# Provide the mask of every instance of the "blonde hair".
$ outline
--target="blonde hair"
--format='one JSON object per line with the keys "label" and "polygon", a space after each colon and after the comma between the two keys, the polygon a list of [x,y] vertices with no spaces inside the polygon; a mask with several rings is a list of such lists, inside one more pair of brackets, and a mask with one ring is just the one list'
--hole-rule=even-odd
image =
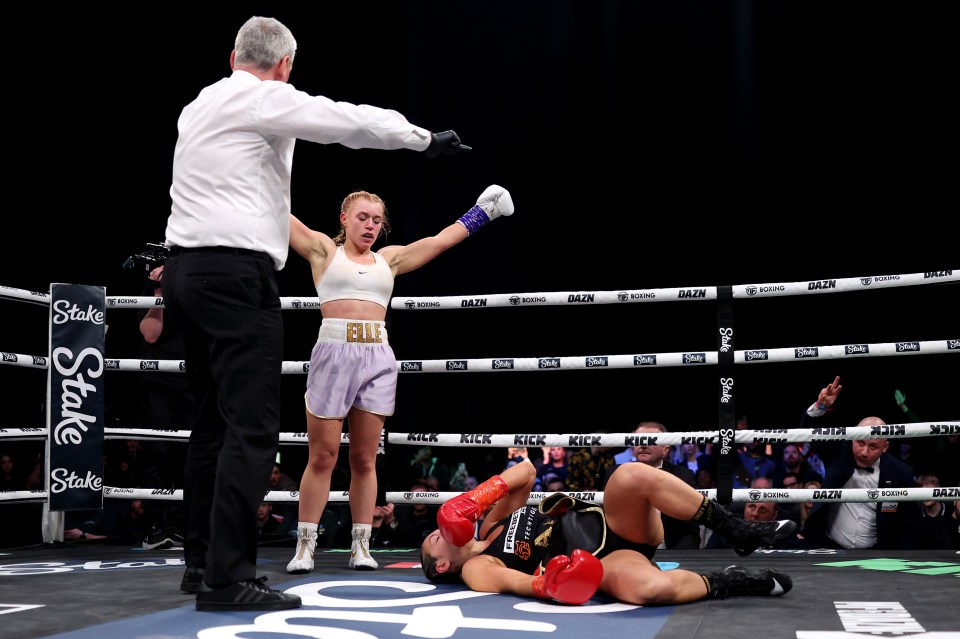
{"label": "blonde hair", "polygon": [[[342,200],[340,211],[344,214],[348,214],[353,203],[361,199],[364,199],[379,205],[382,209],[382,216],[383,220],[381,230],[384,236],[390,232],[390,225],[385,202],[377,195],[366,191],[360,190],[349,194]],[[345,229],[341,221],[339,232],[333,239],[334,243],[339,246],[345,242],[346,238]]]}
{"label": "blonde hair", "polygon": [[[802,502],[799,509],[800,513],[800,526],[803,527],[808,517],[813,506],[813,502]],[[804,484],[803,488],[813,488],[817,489],[822,488],[822,483],[817,480],[809,480]]]}

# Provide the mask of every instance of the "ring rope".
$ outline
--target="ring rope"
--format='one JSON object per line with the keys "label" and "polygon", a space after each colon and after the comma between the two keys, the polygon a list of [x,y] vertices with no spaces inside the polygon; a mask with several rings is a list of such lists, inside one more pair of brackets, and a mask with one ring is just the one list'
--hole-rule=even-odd
{"label": "ring rope", "polygon": [[[533,306],[593,303],[626,303],[717,299],[718,286],[604,291],[515,293],[474,296],[406,297],[391,299],[391,307],[400,310],[422,310],[512,306]],[[733,298],[743,299],[858,291],[873,289],[934,284],[960,281],[960,271],[947,270],[918,273],[840,278],[787,282],[732,285]],[[162,298],[147,296],[107,296],[107,307],[112,308],[149,308],[162,304]],[[0,285],[0,299],[8,298],[49,305],[50,297],[48,293],[34,292]],[[320,309],[317,298],[281,297],[281,308],[285,310]]]}
{"label": "ring rope", "polygon": [[[424,360],[397,360],[399,373],[479,372],[571,370],[718,365],[717,351],[687,352],[549,357],[444,359]],[[818,361],[831,359],[913,355],[960,354],[960,339],[921,341],[755,349],[735,351],[735,363],[752,363],[802,361]],[[104,359],[105,370],[132,372],[184,372],[184,360],[148,360],[124,358],[120,359]],[[0,356],[0,364],[46,369],[48,365],[48,357],[2,352]],[[307,374],[309,367],[309,361],[283,361],[281,374]]]}
{"label": "ring rope", "polygon": [[[892,499],[899,501],[951,501],[960,500],[960,487],[944,487],[946,488],[844,489],[765,489],[753,488],[733,489],[733,502],[753,502],[802,503],[811,501],[860,503],[888,501]],[[393,503],[422,503],[435,505],[441,504],[462,493],[456,492],[425,492],[413,493],[405,491],[385,492],[386,501]],[[604,493],[600,491],[560,491],[566,494],[588,502],[602,504]],[[535,505],[554,493],[550,492],[531,492],[527,504]],[[715,499],[717,495],[717,489],[696,489],[700,494]]]}
{"label": "ring rope", "polygon": [[[567,305],[627,303],[669,301],[717,300],[719,287],[710,286],[585,292],[550,292],[514,294],[496,294],[480,296],[452,296],[391,298],[391,308],[399,310],[432,310],[489,307]],[[735,299],[758,298],[857,291],[873,289],[947,282],[960,280],[960,271],[955,275],[953,270],[882,276],[871,276],[792,282],[736,285],[731,288]]]}
{"label": "ring rope", "polygon": [[[821,489],[761,489],[755,488],[733,489],[733,502],[774,502],[778,503],[831,502],[863,503],[888,501],[892,499],[899,501],[960,501],[960,487],[942,487],[938,488],[905,488],[875,489],[851,488]],[[105,498],[178,501],[183,499],[183,489],[148,489],[104,486],[102,491]],[[384,494],[389,503],[415,503],[437,505],[463,493],[450,491],[430,492],[389,491]],[[47,490],[0,492],[0,501],[8,503],[46,502]],[[264,497],[264,502],[299,502],[299,491],[267,491]],[[561,491],[580,500],[599,504],[603,503],[604,493],[600,491]],[[329,502],[349,502],[349,491],[331,491],[328,498]],[[534,506],[553,493],[547,492],[531,492],[527,503]],[[698,493],[716,499],[717,489],[697,489]]]}
{"label": "ring rope", "polygon": [[[515,294],[391,299],[392,309],[426,309],[665,301],[718,299],[718,287],[699,287],[589,292],[559,292],[519,295]],[[552,369],[628,367],[651,365],[717,364],[717,352],[609,356],[457,360],[397,361],[401,372],[450,372],[468,370],[548,370]],[[912,274],[733,286],[733,298],[769,297],[840,292],[958,281],[960,274],[947,270]],[[927,342],[905,342],[735,351],[736,363],[845,357],[960,352],[960,340],[939,340]],[[863,489],[733,489],[733,501],[875,501],[892,498],[914,501],[953,500],[960,496],[960,488]],[[884,433],[877,433],[875,427],[843,427],[796,432],[801,429],[738,431],[734,436],[735,441],[810,441],[833,439],[924,436],[956,433],[959,422],[925,422],[887,425]],[[439,445],[517,446],[516,436],[482,435],[411,434],[393,433],[388,436],[391,443],[414,444],[430,441]],[[182,360],[104,360],[110,370],[183,371]],[[155,499],[182,499],[182,490],[104,487],[104,496]],[[523,436],[545,441],[561,440],[553,445],[581,446],[614,437],[638,437],[632,434]],[[122,438],[134,435],[144,437],[188,439],[189,431],[159,431],[151,429],[104,429],[105,437]],[[387,493],[388,500],[396,502],[440,503],[460,493]],[[122,297],[107,297],[109,308],[150,308],[162,304],[162,298],[134,296]],[[0,299],[14,299],[49,306],[51,295],[0,286]],[[3,352],[2,363],[47,369],[47,357]],[[716,442],[719,436],[713,430],[700,433],[669,433],[657,435],[657,441],[665,445],[672,439]],[[46,490],[0,492],[0,501],[46,501]],[[46,438],[47,428],[35,429],[0,429],[0,436],[28,438]],[[281,298],[281,309],[320,309],[316,299]],[[271,491],[264,496],[266,501],[299,501],[299,492]],[[307,362],[283,362],[283,373],[307,373]],[[304,443],[305,433],[281,434],[281,440]],[[576,493],[587,501],[602,503],[603,493]],[[329,501],[349,501],[349,495],[345,490],[331,493]],[[533,493],[529,501],[537,504],[547,494]],[[697,491],[715,497],[717,489]]]}
{"label": "ring rope", "polygon": [[[594,446],[625,447],[640,445],[678,445],[686,443],[718,443],[720,434],[714,431],[690,431],[667,433],[554,434],[530,435],[456,433],[388,433],[388,443],[421,446],[425,444],[445,447],[498,447],[505,448],[521,446],[574,447]],[[920,422],[874,426],[860,426],[815,428],[741,429],[734,432],[734,443],[777,443],[858,439],[894,438],[960,434],[960,420],[948,420],[939,422]]]}
{"label": "ring rope", "polygon": [[[104,428],[104,439],[133,439],[153,441],[178,441],[185,442],[189,441],[191,430],[175,430],[132,428]],[[46,440],[48,428],[44,427],[25,428],[0,428],[0,440],[11,441],[36,440]],[[308,435],[304,432],[295,432],[291,433],[280,433],[280,443],[308,444]],[[378,452],[382,454],[385,437],[385,432],[381,431]],[[349,433],[341,433],[341,445],[349,445]]]}
{"label": "ring rope", "polygon": [[[639,445],[679,445],[687,443],[717,443],[720,435],[714,430],[648,434],[627,433],[526,435],[457,433],[381,433],[380,446],[386,441],[391,444],[422,446],[426,444],[444,447],[495,447],[506,448],[518,446],[557,446],[565,448],[591,446],[624,447]],[[810,442],[834,440],[859,440],[881,438],[905,438],[948,435],[960,435],[960,419],[932,422],[916,422],[875,426],[840,426],[821,428],[740,429],[734,432],[734,443],[769,443]],[[104,439],[130,439],[188,441],[191,431],[135,428],[104,428]],[[47,427],[26,428],[0,428],[0,440],[44,440],[47,435]],[[280,443],[307,444],[307,436],[304,432],[280,433]],[[349,433],[341,433],[341,445],[349,445]]]}

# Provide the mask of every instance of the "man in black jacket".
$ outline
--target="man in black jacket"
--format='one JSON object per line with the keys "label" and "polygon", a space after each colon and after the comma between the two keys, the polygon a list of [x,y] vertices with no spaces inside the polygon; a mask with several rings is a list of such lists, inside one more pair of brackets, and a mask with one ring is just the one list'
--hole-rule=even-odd
{"label": "man in black jacket", "polygon": [[[908,548],[906,537],[909,530],[909,523],[917,506],[915,502],[903,501],[880,501],[876,502],[815,502],[804,527],[804,537],[811,547],[822,547],[856,549],[874,548],[883,550]],[[884,438],[844,441],[817,442],[817,451],[825,463],[824,489],[837,488],[890,489],[915,487],[912,468],[888,452],[889,440]],[[817,401],[806,410],[801,420],[801,427],[808,429],[819,426],[813,421],[830,411],[842,387],[837,376],[834,381],[821,390]],[[857,426],[881,426],[886,424],[880,417],[872,416],[861,419]]]}
{"label": "man in black jacket", "polygon": [[[633,447],[633,452],[637,461],[662,470],[676,476],[691,486],[695,488],[695,475],[688,467],[675,465],[669,461],[670,445],[645,445]],[[661,547],[668,549],[695,549],[700,547],[700,535],[699,526],[696,522],[679,520],[661,513],[661,518],[664,530],[664,542]],[[651,434],[668,432],[666,427],[660,422],[642,422],[634,432],[641,434]],[[604,486],[609,478],[619,466],[614,466],[607,470]]]}

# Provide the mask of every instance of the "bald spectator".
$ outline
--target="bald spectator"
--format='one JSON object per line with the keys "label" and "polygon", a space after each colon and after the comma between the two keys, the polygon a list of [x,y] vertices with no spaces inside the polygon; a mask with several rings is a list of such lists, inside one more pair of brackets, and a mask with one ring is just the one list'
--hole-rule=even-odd
{"label": "bald spectator", "polygon": [[[815,502],[805,523],[803,533],[809,547],[892,550],[910,548],[909,523],[915,516],[916,502],[896,501],[845,502]],[[824,459],[826,472],[823,482],[823,489],[886,489],[915,487],[912,469],[889,452],[889,440],[884,438],[847,441],[839,440],[818,443],[819,454]],[[822,417],[832,409],[842,388],[838,375],[834,381],[821,390],[816,401],[803,414],[801,425],[804,429],[813,429],[816,420]],[[871,416],[861,419],[857,426],[877,426],[886,424],[880,417]]]}

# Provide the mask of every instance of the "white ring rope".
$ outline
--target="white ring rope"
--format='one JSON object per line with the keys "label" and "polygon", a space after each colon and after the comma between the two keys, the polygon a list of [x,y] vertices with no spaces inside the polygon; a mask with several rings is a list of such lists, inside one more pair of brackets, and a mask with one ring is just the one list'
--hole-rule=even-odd
{"label": "white ring rope", "polygon": [[[718,365],[718,354],[714,351],[576,356],[554,357],[439,359],[431,360],[396,360],[400,373],[477,372],[569,370]],[[960,354],[960,339],[922,341],[756,349],[734,351],[735,363],[752,363],[798,361],[817,361],[829,359],[874,357],[904,355]],[[111,371],[162,372],[184,372],[184,360],[148,360],[124,358],[120,359],[104,359],[104,368]],[[0,363],[44,369],[48,366],[47,357],[1,352]],[[283,361],[281,374],[304,374],[308,372],[309,361]]]}
{"label": "white ring rope", "polygon": [[[189,430],[174,430],[131,428],[108,428],[104,428],[104,439],[131,439],[155,441],[188,441],[191,433]],[[47,427],[30,428],[0,428],[0,440],[12,441],[25,440],[45,440],[47,436]],[[308,437],[306,432],[280,433],[280,443],[308,444]],[[341,433],[341,445],[349,445],[349,433]],[[385,434],[381,432],[378,452],[382,454]]]}
{"label": "white ring rope", "polygon": [[[749,502],[803,503],[813,501],[836,502],[928,501],[960,501],[960,487],[935,488],[845,489],[762,489],[756,488],[732,489],[733,502]],[[153,489],[106,487],[102,488],[105,498],[162,500],[167,501],[178,501],[183,499],[183,489]],[[402,503],[441,504],[462,492],[426,492],[390,491],[385,493],[386,500],[391,503]],[[28,491],[9,491],[0,493],[0,500],[9,503],[46,502],[47,490]],[[299,502],[299,491],[267,491],[263,500],[267,502]],[[602,504],[604,495],[603,491],[561,491],[587,502]],[[349,491],[330,491],[328,502],[349,502]],[[536,505],[552,492],[531,492],[527,504]],[[715,499],[717,495],[717,489],[697,489],[699,493]]]}
{"label": "white ring rope", "polygon": [[[715,430],[647,434],[627,433],[516,435],[504,434],[450,433],[408,433],[392,432],[386,434],[388,443],[403,445],[453,447],[505,448],[521,446],[528,447],[575,447],[592,446],[625,447],[640,445],[679,445],[687,443],[719,443],[719,433]],[[858,426],[845,426],[822,428],[741,429],[734,432],[734,443],[776,443],[887,438],[902,438],[949,435],[960,435],[960,419],[936,422],[917,422],[864,427]],[[104,428],[104,439],[127,439],[185,441],[189,439],[190,431],[134,428]],[[0,428],[0,440],[44,440],[47,434],[46,427],[32,428]],[[307,444],[307,434],[302,432],[280,434],[280,443]],[[341,445],[349,445],[349,433],[341,433]],[[380,447],[384,442],[384,433],[381,432]]]}
{"label": "white ring rope", "polygon": [[[414,297],[392,298],[391,308],[401,310],[429,310],[492,307],[601,304],[667,301],[717,300],[718,287],[712,286],[589,292],[552,292],[471,296]],[[917,285],[960,280],[960,271],[955,275],[953,270],[882,276],[872,276],[793,282],[737,285],[732,287],[734,299],[756,298],[857,291],[880,288]]]}
{"label": "white ring rope", "polygon": [[[391,298],[391,308],[402,310],[627,303],[718,299],[718,287],[696,287],[584,292],[560,292],[464,296]],[[440,372],[614,368],[649,366],[717,365],[717,352],[704,352],[590,356],[406,361],[398,361],[400,372]],[[734,298],[741,299],[856,291],[960,281],[960,271],[947,270],[921,273],[732,286]],[[742,350],[735,352],[735,363],[745,363],[901,355],[960,353],[960,339],[944,340]],[[734,442],[789,442],[945,435],[960,433],[960,420],[887,425],[883,427],[839,427],[820,429],[772,429],[735,431]],[[389,433],[388,442],[396,444],[454,446],[630,446],[640,436],[634,433],[583,435],[505,435]],[[960,498],[960,487],[939,488],[859,489],[733,489],[733,501],[762,501],[785,502],[828,501],[868,502],[892,499],[908,501],[953,500]],[[104,359],[106,370],[134,371],[183,372],[183,360]],[[105,439],[188,440],[190,431],[104,428]],[[182,490],[103,487],[105,497],[137,499],[182,500]],[[663,446],[690,442],[719,442],[719,434],[714,431],[657,434],[653,439]],[[420,493],[390,492],[385,495],[390,502],[442,503],[459,492]],[[107,308],[150,308],[163,305],[162,298],[143,296],[109,296]],[[0,286],[0,298],[50,306],[50,294]],[[48,368],[48,357],[1,352],[0,363],[35,368]],[[46,439],[47,428],[0,428],[0,439]],[[47,501],[47,490],[0,492],[0,502]],[[281,297],[282,310],[320,309],[316,298]],[[264,501],[299,501],[299,492],[269,491]],[[308,362],[283,362],[283,374],[307,373]],[[306,433],[281,433],[281,443],[306,443]],[[602,503],[603,492],[570,493],[587,501]],[[348,502],[349,492],[336,490],[329,495],[330,502]],[[539,503],[548,493],[532,493],[528,503]],[[716,498],[716,489],[697,491]],[[348,433],[341,436],[341,444],[349,443]]]}
{"label": "white ring rope", "polygon": [[[896,500],[901,501],[951,501],[960,500],[960,487],[943,488],[850,489],[763,489],[755,488],[733,489],[733,501],[742,503],[749,502],[802,503],[813,501],[836,502],[855,502],[859,503]],[[439,492],[417,493],[396,491],[385,493],[387,501],[394,503],[411,503],[440,504],[462,493],[456,492]],[[600,491],[560,491],[587,502],[602,504],[604,493]],[[532,505],[539,504],[542,500],[553,493],[549,492],[531,492],[527,504]],[[700,494],[716,499],[717,489],[696,489]]]}
{"label": "white ring rope", "polygon": [[[391,308],[402,310],[447,309],[511,306],[580,305],[587,303],[625,303],[717,299],[717,286],[604,291],[552,292],[457,296],[391,298]],[[872,289],[922,285],[960,281],[960,273],[952,269],[920,273],[842,278],[791,282],[733,285],[733,298],[741,299],[859,291]],[[147,296],[107,296],[108,308],[150,308],[162,303],[162,298]],[[49,305],[49,294],[0,286],[0,299],[7,298]],[[281,308],[285,310],[308,309],[320,309],[316,298],[281,297]]]}
{"label": "white ring rope", "polygon": [[[679,445],[685,443],[719,443],[718,431],[711,431],[660,433],[567,434],[522,435],[499,434],[401,433],[392,432],[388,434],[388,442],[394,444],[443,446],[494,447],[580,447],[589,446],[628,447],[640,445]],[[776,443],[909,437],[960,434],[960,420],[954,421],[889,424],[882,426],[859,426],[804,429],[800,428],[762,429],[757,430],[743,429],[734,431],[734,443]]]}

